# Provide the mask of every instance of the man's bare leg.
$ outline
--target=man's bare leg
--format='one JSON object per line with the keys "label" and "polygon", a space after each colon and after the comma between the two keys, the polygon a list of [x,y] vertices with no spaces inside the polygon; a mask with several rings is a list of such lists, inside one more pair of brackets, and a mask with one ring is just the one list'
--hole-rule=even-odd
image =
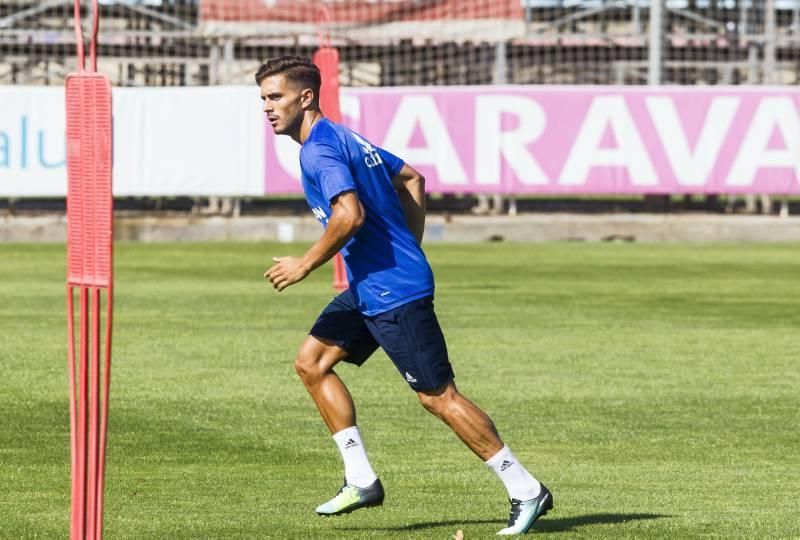
{"label": "man's bare leg", "polygon": [[356,414],[352,397],[343,382],[333,370],[334,366],[348,355],[347,351],[329,341],[309,336],[302,345],[295,363],[297,372],[315,403],[339,450],[344,463],[346,484],[334,498],[317,507],[317,513],[323,515],[333,515],[351,511],[358,508],[382,504],[384,495],[382,486],[369,463],[359,429],[356,424]]}
{"label": "man's bare leg", "polygon": [[501,440],[494,424],[487,414],[474,404],[456,389],[455,385],[452,381],[446,385],[430,392],[418,392],[418,396],[423,406],[430,412],[444,421],[473,452],[484,461],[488,460],[503,448],[504,444]]}
{"label": "man's bare leg", "polygon": [[308,336],[302,345],[295,362],[295,367],[297,372],[316,405],[331,435],[356,425],[356,414],[354,404],[350,393],[342,381],[333,370],[335,365],[348,356],[347,351],[329,341],[312,336]]}
{"label": "man's bare leg", "polygon": [[522,465],[501,440],[495,427],[488,415],[464,396],[458,392],[454,382],[451,381],[445,385],[432,391],[418,392],[418,396],[423,406],[429,411],[444,421],[471,450],[496,472],[505,485],[511,499],[531,500],[540,494],[540,484]]}

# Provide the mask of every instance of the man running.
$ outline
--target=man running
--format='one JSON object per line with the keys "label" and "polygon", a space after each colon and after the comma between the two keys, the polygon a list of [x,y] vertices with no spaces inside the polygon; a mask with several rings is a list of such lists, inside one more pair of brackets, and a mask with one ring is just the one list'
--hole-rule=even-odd
{"label": "man running", "polygon": [[267,117],[276,134],[289,136],[299,143],[303,191],[312,211],[325,229],[321,237],[302,257],[277,257],[264,275],[279,292],[300,281],[340,251],[346,263],[349,289],[335,298],[321,313],[300,348],[294,365],[340,450],[345,469],[345,484],[333,498],[315,509],[319,515],[335,515],[382,504],[385,490],[369,462],[358,426],[352,396],[333,368],[342,360],[361,366],[378,347],[383,348],[425,408],[445,422],[471,450],[496,472],[508,491],[511,507],[508,525],[498,535],[523,534],[554,505],[551,493],[526,470],[500,438],[490,418],[457,390],[444,339],[433,306],[434,281],[432,271],[420,246],[424,230],[425,212],[424,178],[408,164],[348,129],[325,118],[319,106],[320,70],[306,57],[280,57],[263,64],[255,75]]}

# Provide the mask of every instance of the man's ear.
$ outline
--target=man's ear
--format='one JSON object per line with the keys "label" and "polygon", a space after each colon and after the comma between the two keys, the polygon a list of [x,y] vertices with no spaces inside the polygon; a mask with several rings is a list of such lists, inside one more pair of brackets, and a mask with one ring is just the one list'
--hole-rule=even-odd
{"label": "man's ear", "polygon": [[314,102],[316,97],[313,90],[309,88],[307,88],[301,91],[301,105],[305,108],[309,108]]}

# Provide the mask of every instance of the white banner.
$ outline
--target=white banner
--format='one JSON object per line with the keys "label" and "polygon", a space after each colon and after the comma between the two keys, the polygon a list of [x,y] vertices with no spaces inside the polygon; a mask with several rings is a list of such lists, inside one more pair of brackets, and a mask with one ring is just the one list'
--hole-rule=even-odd
{"label": "white banner", "polygon": [[0,86],[0,196],[64,196],[66,192],[65,139],[65,101],[63,88]]}
{"label": "white banner", "polygon": [[[236,195],[264,195],[264,123],[257,86],[246,87],[130,88],[113,89],[114,139],[114,195],[119,196]],[[66,196],[65,140],[65,101],[63,88],[0,86],[0,197],[29,197]]]}

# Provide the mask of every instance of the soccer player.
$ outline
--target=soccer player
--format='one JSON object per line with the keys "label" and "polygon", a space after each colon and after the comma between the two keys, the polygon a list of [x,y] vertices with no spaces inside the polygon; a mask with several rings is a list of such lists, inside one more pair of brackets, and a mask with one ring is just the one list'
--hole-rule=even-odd
{"label": "soccer player", "polygon": [[336,496],[315,509],[319,515],[338,515],[364,507],[382,505],[385,490],[369,462],[358,426],[352,396],[333,368],[342,360],[361,366],[380,345],[426,409],[446,423],[466,445],[498,475],[508,491],[511,507],[508,526],[497,533],[503,535],[524,533],[554,505],[551,493],[525,469],[499,436],[490,418],[457,390],[444,339],[433,308],[434,278],[421,246],[425,217],[424,177],[399,158],[367,141],[364,137],[325,118],[319,104],[320,70],[306,57],[280,57],[261,65],[255,76],[268,120],[276,134],[289,136],[301,145],[300,158],[303,191],[311,209],[324,228],[322,236],[302,257],[275,257],[265,276],[279,292],[300,281],[339,252],[344,256],[350,288],[332,300],[319,316],[299,350],[295,366],[341,453],[345,470],[345,483]]}

